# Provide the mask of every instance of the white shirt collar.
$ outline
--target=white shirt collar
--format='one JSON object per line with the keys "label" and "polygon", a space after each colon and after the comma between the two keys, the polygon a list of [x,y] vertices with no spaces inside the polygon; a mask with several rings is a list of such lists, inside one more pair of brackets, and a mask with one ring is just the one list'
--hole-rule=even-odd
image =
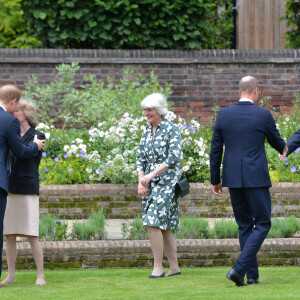
{"label": "white shirt collar", "polygon": [[4,110],[5,111],[6,111],[5,107],[3,107],[0,103],[0,108],[1,106]]}
{"label": "white shirt collar", "polygon": [[246,98],[242,98],[238,101],[241,102],[247,102],[247,101],[252,103],[254,102],[250,99]]}

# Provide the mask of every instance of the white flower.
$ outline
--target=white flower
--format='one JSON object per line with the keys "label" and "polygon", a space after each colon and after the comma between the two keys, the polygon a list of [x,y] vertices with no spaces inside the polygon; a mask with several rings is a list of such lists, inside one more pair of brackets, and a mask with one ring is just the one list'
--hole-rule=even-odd
{"label": "white flower", "polygon": [[189,165],[188,167],[187,165],[183,167],[182,170],[183,172],[187,172],[189,169]]}
{"label": "white flower", "polygon": [[87,173],[91,173],[92,171],[92,169],[86,168],[86,171]]}
{"label": "white flower", "polygon": [[46,139],[49,139],[51,134],[48,132],[46,132],[45,135]]}
{"label": "white flower", "polygon": [[[43,123],[39,123],[37,127],[36,128],[37,130],[41,129],[45,129],[48,130],[51,128],[49,126]],[[52,128],[54,128],[53,124],[51,127]]]}

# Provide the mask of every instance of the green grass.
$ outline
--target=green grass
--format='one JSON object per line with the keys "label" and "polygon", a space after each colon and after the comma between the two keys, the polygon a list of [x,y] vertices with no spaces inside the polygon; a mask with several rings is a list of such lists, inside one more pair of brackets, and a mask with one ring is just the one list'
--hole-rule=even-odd
{"label": "green grass", "polygon": [[[147,300],[152,299],[255,299],[300,299],[299,287],[300,281],[300,267],[260,267],[260,284],[246,287],[237,287],[225,277],[230,268],[228,267],[220,267],[216,268],[181,268],[182,275],[167,278],[155,279],[148,279],[151,269],[110,269],[88,270],[47,270],[45,274],[46,275],[47,285],[43,286],[35,286],[36,271],[18,271],[16,274],[16,283],[0,289],[0,299],[28,299],[32,300],[53,299],[57,300],[64,299],[139,299]],[[3,272],[2,279],[6,277],[6,272]]]}

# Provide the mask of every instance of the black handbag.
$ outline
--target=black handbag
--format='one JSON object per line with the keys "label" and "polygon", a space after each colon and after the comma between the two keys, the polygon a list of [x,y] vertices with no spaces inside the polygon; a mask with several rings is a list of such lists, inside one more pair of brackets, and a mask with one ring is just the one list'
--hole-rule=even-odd
{"label": "black handbag", "polygon": [[175,190],[175,196],[176,198],[180,197],[184,197],[186,195],[190,193],[190,186],[188,180],[185,178],[176,183]]}

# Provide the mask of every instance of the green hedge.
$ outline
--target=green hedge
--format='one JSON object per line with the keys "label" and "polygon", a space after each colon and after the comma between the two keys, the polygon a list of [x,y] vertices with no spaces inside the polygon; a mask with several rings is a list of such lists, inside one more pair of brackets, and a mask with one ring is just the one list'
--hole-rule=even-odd
{"label": "green hedge", "polygon": [[29,21],[32,35],[43,42],[44,47],[59,48],[146,49],[216,49],[230,48],[230,44],[233,22],[230,0],[145,0],[134,1],[130,0],[109,0],[105,1],[97,0],[88,0],[84,1],[70,0],[51,1],[51,6],[49,0],[22,0],[21,5],[25,19]]}

